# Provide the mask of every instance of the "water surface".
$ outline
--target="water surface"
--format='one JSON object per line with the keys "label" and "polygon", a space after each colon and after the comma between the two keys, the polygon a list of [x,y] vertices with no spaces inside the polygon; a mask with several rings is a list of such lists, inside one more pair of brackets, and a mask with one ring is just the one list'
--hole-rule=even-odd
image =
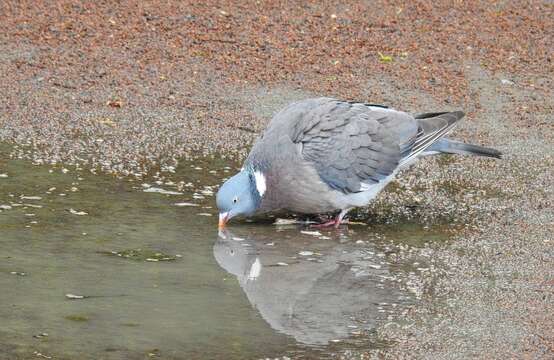
{"label": "water surface", "polygon": [[[322,358],[347,349],[361,350],[386,345],[375,340],[374,329],[402,307],[415,301],[413,294],[400,288],[395,279],[413,271],[417,265],[387,261],[395,249],[390,242],[413,247],[425,241],[442,241],[445,237],[410,225],[374,227],[358,226],[316,233],[310,229],[296,226],[274,226],[270,222],[233,224],[226,232],[218,233],[212,187],[233,171],[220,162],[183,164],[169,182],[130,182],[61,166],[33,165],[26,161],[9,160],[5,151],[0,156],[0,277],[0,352],[9,358],[48,357],[55,359],[113,359],[176,358],[243,359],[284,356],[306,358]],[[164,190],[180,194],[163,194]]]}

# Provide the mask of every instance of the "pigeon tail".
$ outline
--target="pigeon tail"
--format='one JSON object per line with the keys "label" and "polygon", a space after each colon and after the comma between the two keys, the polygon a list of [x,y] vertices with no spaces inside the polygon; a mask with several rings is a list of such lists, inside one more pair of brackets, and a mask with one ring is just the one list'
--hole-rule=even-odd
{"label": "pigeon tail", "polygon": [[420,114],[416,116],[419,129],[417,134],[409,144],[409,153],[402,158],[399,165],[402,166],[409,163],[418,156],[425,152],[435,143],[451,131],[459,121],[463,118],[464,114],[462,111],[457,111],[453,112],[431,113]]}
{"label": "pigeon tail", "polygon": [[495,149],[472,144],[468,144],[444,138],[431,145],[427,150],[428,151],[450,154],[475,155],[480,156],[498,158],[498,159],[502,158],[502,153]]}

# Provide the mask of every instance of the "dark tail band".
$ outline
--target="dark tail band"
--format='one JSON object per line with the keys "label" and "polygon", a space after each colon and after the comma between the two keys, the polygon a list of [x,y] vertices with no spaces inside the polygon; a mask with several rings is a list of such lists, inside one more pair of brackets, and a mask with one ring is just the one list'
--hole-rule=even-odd
{"label": "dark tail band", "polygon": [[427,149],[431,151],[436,151],[441,153],[456,154],[473,155],[489,157],[498,158],[498,159],[502,158],[502,153],[495,149],[472,144],[468,144],[448,139],[442,138]]}

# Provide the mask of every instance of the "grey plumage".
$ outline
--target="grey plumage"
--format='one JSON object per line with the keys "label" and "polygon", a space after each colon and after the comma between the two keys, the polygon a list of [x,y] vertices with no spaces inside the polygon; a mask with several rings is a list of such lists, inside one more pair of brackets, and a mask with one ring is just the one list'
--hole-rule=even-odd
{"label": "grey plumage", "polygon": [[274,116],[264,133],[253,147],[245,163],[245,168],[253,172],[258,171],[264,175],[267,191],[262,197],[257,211],[262,212],[283,209],[305,213],[319,213],[342,209],[344,213],[353,207],[366,205],[392,179],[399,169],[409,164],[420,156],[441,153],[471,154],[500,157],[500,153],[495,150],[448,140],[444,138],[464,115],[462,111],[450,112],[426,113],[415,116],[384,107],[327,98],[316,98],[293,103]]}

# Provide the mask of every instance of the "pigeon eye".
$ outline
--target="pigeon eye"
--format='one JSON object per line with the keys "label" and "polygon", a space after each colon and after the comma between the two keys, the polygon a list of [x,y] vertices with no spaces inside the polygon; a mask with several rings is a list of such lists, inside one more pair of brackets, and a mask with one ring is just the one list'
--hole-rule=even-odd
{"label": "pigeon eye", "polygon": [[233,203],[236,204],[238,201],[238,197],[235,196],[233,199]]}

